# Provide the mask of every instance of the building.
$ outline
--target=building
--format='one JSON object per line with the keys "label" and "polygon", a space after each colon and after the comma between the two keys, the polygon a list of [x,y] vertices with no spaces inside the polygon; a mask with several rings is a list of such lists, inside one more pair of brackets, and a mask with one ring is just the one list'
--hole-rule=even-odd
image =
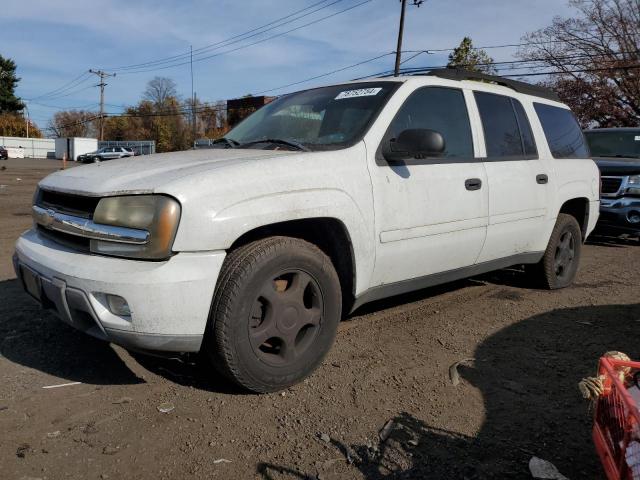
{"label": "building", "polygon": [[258,109],[274,100],[277,97],[261,96],[247,96],[240,98],[227,100],[227,121],[229,128],[232,128],[249,115]]}

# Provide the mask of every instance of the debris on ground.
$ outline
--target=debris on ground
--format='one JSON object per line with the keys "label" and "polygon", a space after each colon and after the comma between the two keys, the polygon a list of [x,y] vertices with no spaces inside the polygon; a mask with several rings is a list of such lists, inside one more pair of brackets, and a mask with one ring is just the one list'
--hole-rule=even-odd
{"label": "debris on ground", "polygon": [[213,464],[228,463],[233,463],[229,460],[224,458],[220,458],[213,461]]}
{"label": "debris on ground", "polygon": [[24,443],[20,445],[19,445],[16,451],[16,456],[20,458],[25,458],[26,454],[30,451],[31,451],[31,447],[28,443]]}
{"label": "debris on ground", "polygon": [[55,438],[59,436],[61,432],[59,430],[55,430],[57,431],[49,432],[47,433],[47,437],[50,438]]}
{"label": "debris on ground", "polygon": [[532,477],[537,479],[558,480],[568,480],[568,478],[561,474],[556,467],[552,463],[535,456],[532,456],[529,462],[529,467]]}
{"label": "debris on ground", "polygon": [[118,399],[111,403],[116,404],[127,404],[131,402],[132,400],[132,398],[130,397],[126,397],[126,396]]}
{"label": "debris on ground", "polygon": [[105,455],[114,455],[119,452],[119,447],[105,446],[103,449],[102,453]]}
{"label": "debris on ground", "polygon": [[323,442],[328,443],[331,441],[330,437],[329,435],[325,433],[321,433],[319,436],[319,437]]}
{"label": "debris on ground", "polygon": [[380,431],[379,433],[379,437],[382,442],[386,441],[390,435],[395,425],[394,421],[393,420],[389,420]]}
{"label": "debris on ground", "polygon": [[168,413],[174,410],[176,408],[175,407],[172,403],[166,402],[157,406],[157,410],[162,413]]}
{"label": "debris on ground", "polygon": [[449,367],[449,376],[453,386],[457,386],[460,382],[460,378],[459,374],[457,370],[458,366],[467,362],[470,362],[476,360],[473,358],[467,358],[454,363]]}
{"label": "debris on ground", "polygon": [[48,389],[64,387],[70,386],[77,385],[81,384],[83,382],[72,382],[68,383],[60,384],[44,386],[41,388],[45,389]]}

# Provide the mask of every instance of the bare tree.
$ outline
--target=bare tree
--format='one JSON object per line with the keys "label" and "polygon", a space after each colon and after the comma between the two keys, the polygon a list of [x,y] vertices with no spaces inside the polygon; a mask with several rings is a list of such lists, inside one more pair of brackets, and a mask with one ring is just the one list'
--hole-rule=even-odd
{"label": "bare tree", "polygon": [[59,137],[87,137],[96,136],[97,130],[95,124],[100,115],[94,112],[78,110],[56,112],[49,124],[49,128]]}
{"label": "bare tree", "polygon": [[157,106],[162,106],[166,105],[169,99],[178,99],[176,83],[170,78],[157,76],[148,82],[145,90],[143,93],[143,99],[147,100],[153,103]]}
{"label": "bare tree", "polygon": [[640,126],[640,2],[636,0],[570,0],[569,5],[577,9],[577,15],[571,18],[555,18],[550,26],[526,35],[523,39],[527,45],[518,52],[519,57],[560,74],[550,76],[545,84],[555,89],[563,100],[573,108],[584,126]]}

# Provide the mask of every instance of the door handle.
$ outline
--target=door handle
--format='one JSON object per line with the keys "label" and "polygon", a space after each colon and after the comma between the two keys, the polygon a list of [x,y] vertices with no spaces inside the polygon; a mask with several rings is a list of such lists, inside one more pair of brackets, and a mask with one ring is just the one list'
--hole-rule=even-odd
{"label": "door handle", "polygon": [[465,182],[465,188],[470,191],[478,190],[482,187],[482,183],[481,179],[475,178],[470,178],[472,179],[467,179]]}
{"label": "door handle", "polygon": [[548,176],[545,174],[538,174],[536,177],[536,182],[539,184],[547,184],[548,182]]}

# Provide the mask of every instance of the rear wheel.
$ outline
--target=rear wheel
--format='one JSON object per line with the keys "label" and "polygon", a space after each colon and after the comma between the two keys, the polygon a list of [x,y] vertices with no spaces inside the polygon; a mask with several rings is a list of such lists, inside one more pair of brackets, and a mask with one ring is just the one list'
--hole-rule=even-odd
{"label": "rear wheel", "polygon": [[573,283],[579,266],[582,244],[582,235],[579,224],[573,216],[566,214],[559,214],[544,255],[541,261],[529,269],[534,279],[549,289],[557,289],[566,287]]}
{"label": "rear wheel", "polygon": [[272,392],[297,383],[314,371],[320,364],[333,343],[341,313],[341,292],[338,277],[330,260],[318,247],[303,240],[286,237],[273,237],[251,243],[229,254],[221,271],[213,303],[206,349],[216,368],[238,385],[255,392]]}

